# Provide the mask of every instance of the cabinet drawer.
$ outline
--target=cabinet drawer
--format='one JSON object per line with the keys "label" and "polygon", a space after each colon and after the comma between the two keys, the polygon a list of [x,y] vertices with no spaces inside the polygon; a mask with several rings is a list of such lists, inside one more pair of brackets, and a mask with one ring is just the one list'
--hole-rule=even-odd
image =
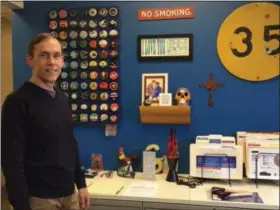
{"label": "cabinet drawer", "polygon": [[91,199],[90,203],[90,207],[89,210],[142,210],[142,202],[126,201],[115,200],[105,199]]}
{"label": "cabinet drawer", "polygon": [[143,204],[143,210],[189,210],[188,205],[189,204],[184,205],[182,204],[178,204],[162,203],[145,202]]}

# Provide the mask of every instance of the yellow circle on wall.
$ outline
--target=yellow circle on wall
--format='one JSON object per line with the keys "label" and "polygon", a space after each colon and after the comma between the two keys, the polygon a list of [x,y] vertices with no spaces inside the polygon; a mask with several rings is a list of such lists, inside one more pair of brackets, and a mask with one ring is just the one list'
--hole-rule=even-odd
{"label": "yellow circle on wall", "polygon": [[280,13],[279,15],[280,6],[272,3],[249,3],[234,10],[223,22],[219,30],[217,38],[217,51],[221,62],[228,71],[237,77],[245,80],[254,81],[264,81],[275,77],[279,75],[280,51]]}

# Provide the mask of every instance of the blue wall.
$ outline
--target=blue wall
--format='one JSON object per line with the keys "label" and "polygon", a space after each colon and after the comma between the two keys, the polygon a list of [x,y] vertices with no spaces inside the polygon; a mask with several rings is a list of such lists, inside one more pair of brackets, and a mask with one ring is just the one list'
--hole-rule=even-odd
{"label": "blue wall", "polygon": [[[228,73],[219,61],[216,50],[216,37],[221,24],[228,14],[246,2],[95,2],[25,2],[25,9],[16,13],[13,18],[14,86],[17,87],[30,77],[31,72],[25,63],[24,58],[30,38],[39,32],[48,31],[48,11],[52,8],[59,8],[116,6],[120,7],[120,15],[121,71],[120,81],[121,89],[122,118],[119,124],[118,135],[114,137],[104,137],[104,127],[77,127],[75,131],[83,164],[88,167],[90,166],[90,153],[103,153],[104,165],[105,169],[115,169],[117,161],[117,148],[123,143],[126,153],[140,152],[150,143],[158,143],[161,148],[161,153],[165,152],[167,143],[168,129],[171,125],[140,124],[139,119],[138,107],[141,101],[141,73],[156,73],[167,72],[169,76],[169,92],[174,93],[178,87],[188,87],[192,94],[192,121],[190,125],[176,125],[180,151],[180,158],[179,171],[188,173],[189,165],[189,143],[193,142],[196,136],[211,133],[220,133],[224,135],[234,135],[239,130],[252,130],[279,131],[279,77],[266,82],[254,83],[241,80]],[[171,62],[161,63],[157,62],[143,63],[138,62],[136,52],[136,39],[138,34],[167,34],[170,33],[194,33],[194,60],[190,62]],[[195,15],[194,19],[137,22],[137,9],[142,8],[179,6],[180,5],[190,5],[194,7]],[[199,89],[198,84],[207,80],[209,72],[213,72],[216,80],[225,83],[225,87],[215,91],[214,96],[215,107],[211,108],[207,106],[208,92],[204,89]]]}

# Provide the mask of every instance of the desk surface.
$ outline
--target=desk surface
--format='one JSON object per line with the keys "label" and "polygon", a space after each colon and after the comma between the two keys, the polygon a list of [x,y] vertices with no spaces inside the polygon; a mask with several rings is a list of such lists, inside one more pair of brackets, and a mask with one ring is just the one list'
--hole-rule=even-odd
{"label": "desk surface", "polygon": [[[279,183],[271,181],[259,183],[258,189],[253,180],[232,181],[232,185],[230,188],[228,181],[213,181],[215,180],[207,181],[193,189],[186,186],[179,185],[165,181],[166,174],[157,174],[155,183],[158,185],[158,189],[155,195],[151,197],[127,196],[122,195],[131,183],[146,182],[150,183],[152,181],[145,181],[143,177],[142,173],[136,173],[135,179],[126,178],[120,177],[114,172],[113,178],[100,177],[101,171],[94,179],[87,179],[88,190],[92,198],[123,200],[136,201],[157,202],[181,204],[198,205],[232,207],[258,209],[279,209]],[[214,186],[235,189],[250,190],[248,191],[258,192],[264,203],[262,204],[220,201],[214,201],[210,198],[209,191]],[[122,186],[124,187],[118,195],[115,194]]]}

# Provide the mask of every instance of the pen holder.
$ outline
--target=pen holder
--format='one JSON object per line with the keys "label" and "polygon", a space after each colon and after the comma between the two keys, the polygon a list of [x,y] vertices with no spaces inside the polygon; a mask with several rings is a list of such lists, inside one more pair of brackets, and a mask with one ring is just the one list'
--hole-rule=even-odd
{"label": "pen holder", "polygon": [[168,162],[169,169],[166,179],[166,181],[171,182],[177,182],[178,180],[178,175],[175,169],[176,169],[177,164],[178,162],[178,158],[167,158],[167,162]]}

